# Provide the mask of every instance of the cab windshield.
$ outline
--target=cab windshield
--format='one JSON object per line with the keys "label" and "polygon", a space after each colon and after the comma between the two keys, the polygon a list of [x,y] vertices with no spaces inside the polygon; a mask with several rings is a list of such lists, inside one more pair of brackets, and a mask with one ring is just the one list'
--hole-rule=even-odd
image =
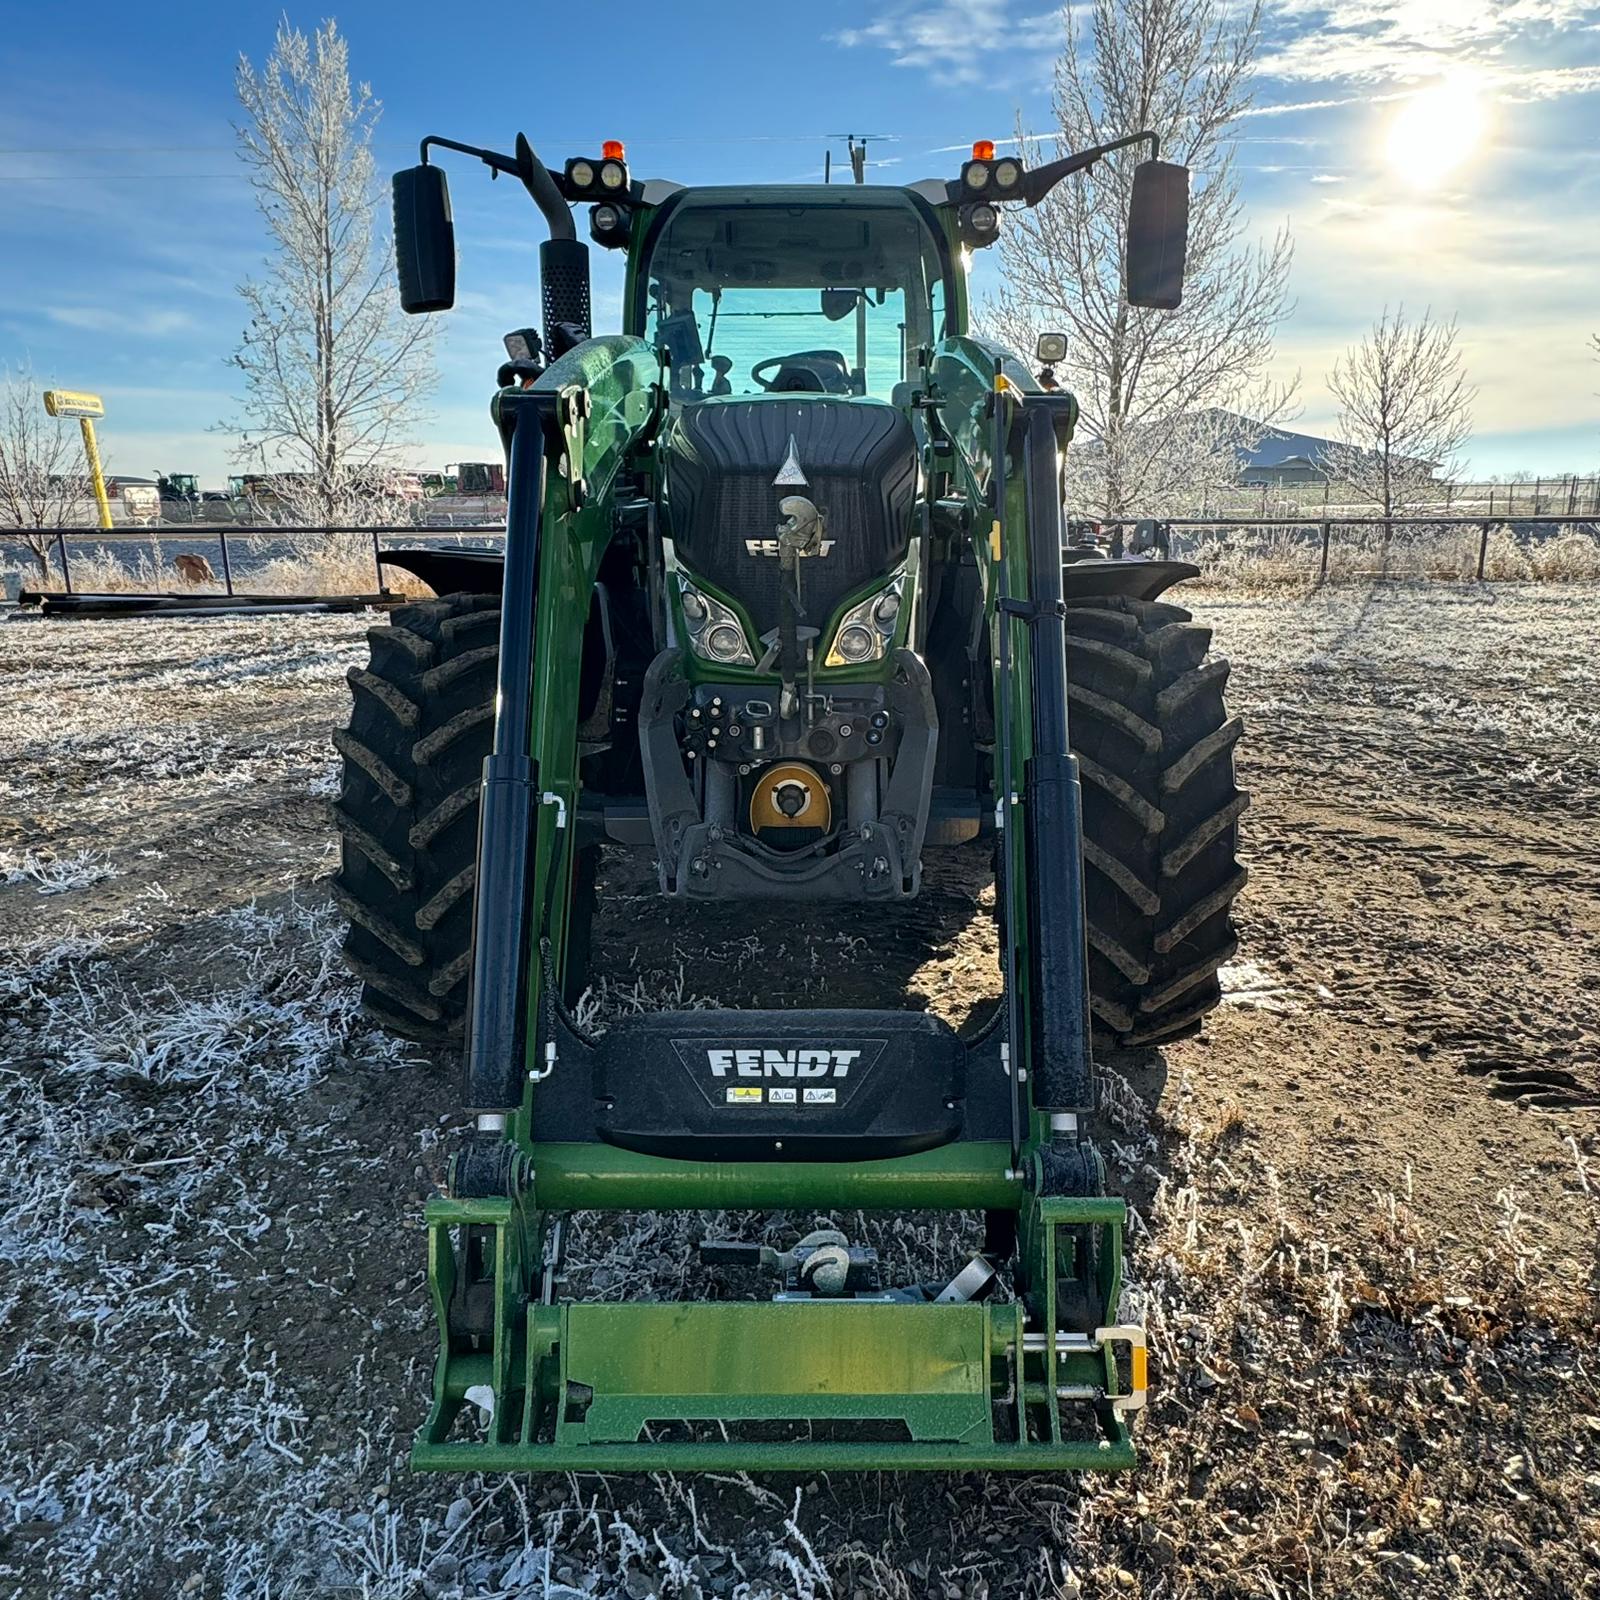
{"label": "cab windshield", "polygon": [[917,350],[944,335],[948,266],[943,239],[909,195],[818,189],[816,198],[777,204],[737,191],[694,191],[673,203],[656,232],[636,282],[642,304],[636,310],[646,338],[669,352],[673,396],[682,399],[795,391],[894,398],[895,386],[915,376]]}

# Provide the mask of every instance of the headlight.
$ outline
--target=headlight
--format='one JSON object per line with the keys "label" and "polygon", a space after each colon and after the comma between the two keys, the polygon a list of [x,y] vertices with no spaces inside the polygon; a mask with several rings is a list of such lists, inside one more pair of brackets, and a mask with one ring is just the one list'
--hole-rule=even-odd
{"label": "headlight", "polygon": [[996,186],[1005,192],[1014,189],[1020,181],[1022,174],[1021,163],[1011,159],[1002,159],[994,166],[994,178]]}
{"label": "headlight", "polygon": [[611,190],[621,189],[625,181],[626,173],[621,161],[607,160],[602,163],[599,170],[600,183],[605,188]]}
{"label": "headlight", "polygon": [[860,663],[882,653],[873,629],[859,622],[848,622],[840,629],[829,659],[830,665],[835,656],[850,664]]}
{"label": "headlight", "polygon": [[681,574],[678,579],[681,609],[688,634],[689,647],[700,658],[720,665],[755,666],[756,662],[737,615],[723,603],[699,590]]}
{"label": "headlight", "polygon": [[884,658],[895,636],[901,610],[905,573],[901,568],[884,589],[855,605],[842,617],[824,660],[825,667],[853,666]]}
{"label": "headlight", "polygon": [[572,184],[578,188],[586,190],[593,186],[595,178],[595,169],[589,161],[579,159],[572,162],[568,169],[568,176]]}
{"label": "headlight", "polygon": [[963,183],[972,190],[981,190],[986,186],[989,176],[989,167],[984,161],[974,160],[968,162],[963,169]]}
{"label": "headlight", "polygon": [[726,664],[736,662],[742,657],[748,662],[752,659],[741,629],[734,622],[720,621],[710,625],[705,631],[702,640],[704,654],[712,659]]}

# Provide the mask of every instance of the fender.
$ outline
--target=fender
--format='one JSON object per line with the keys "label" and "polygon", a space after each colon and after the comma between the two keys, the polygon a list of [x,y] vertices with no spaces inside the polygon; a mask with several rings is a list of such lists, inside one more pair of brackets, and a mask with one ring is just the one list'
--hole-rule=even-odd
{"label": "fender", "polygon": [[394,566],[411,573],[427,584],[439,595],[459,593],[498,594],[503,591],[504,559],[502,552],[485,550],[413,548],[380,551],[381,564]]}
{"label": "fender", "polygon": [[1174,584],[1199,577],[1202,570],[1194,564],[1180,561],[1102,560],[1067,561],[1063,569],[1063,591],[1066,602],[1083,597],[1121,596],[1140,601],[1153,601]]}

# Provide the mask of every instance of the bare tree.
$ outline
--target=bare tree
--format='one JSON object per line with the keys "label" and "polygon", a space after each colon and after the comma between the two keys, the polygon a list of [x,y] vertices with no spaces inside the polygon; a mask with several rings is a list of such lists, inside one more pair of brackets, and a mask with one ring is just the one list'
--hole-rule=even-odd
{"label": "bare tree", "polygon": [[[1108,517],[1186,509],[1236,479],[1239,451],[1255,445],[1266,425],[1287,417],[1294,385],[1274,390],[1266,381],[1276,325],[1286,313],[1292,244],[1286,228],[1254,248],[1239,241],[1245,226],[1228,127],[1250,104],[1250,78],[1260,32],[1262,0],[1250,0],[1241,11],[1222,0],[1092,0],[1081,40],[1078,7],[1071,8],[1054,80],[1055,153],[1061,155],[1145,129],[1159,133],[1163,158],[1189,165],[1194,173],[1184,306],[1172,313],[1131,307],[1125,294],[1126,222],[1134,168],[1147,152],[1138,147],[1104,159],[1091,171],[1060,184],[1038,208],[1009,214],[999,245],[1006,286],[986,310],[984,322],[1008,343],[1028,351],[1039,328],[1058,327],[1070,336],[1064,379],[1079,397],[1089,442],[1068,460],[1073,493]],[[1017,125],[1024,153],[1040,143]]]}
{"label": "bare tree", "polygon": [[300,472],[310,484],[309,509],[325,523],[350,502],[351,488],[391,462],[407,428],[419,421],[422,396],[433,380],[429,319],[403,317],[393,290],[387,241],[376,232],[373,219],[383,212],[370,143],[382,107],[364,83],[351,90],[347,44],[330,20],[309,39],[283,21],[262,72],[241,56],[236,75],[237,94],[249,122],[237,129],[241,153],[275,248],[266,276],[239,285],[251,319],[232,362],[244,375],[242,439],[237,456],[262,470]]}
{"label": "bare tree", "polygon": [[1427,312],[1408,322],[1403,307],[1391,313],[1387,307],[1363,341],[1338,361],[1326,382],[1340,410],[1339,437],[1329,460],[1330,475],[1389,518],[1435,497],[1438,477],[1455,474],[1459,454],[1471,434],[1471,407],[1477,393],[1463,373],[1454,320],[1439,323]]}
{"label": "bare tree", "polygon": [[82,521],[89,490],[77,425],[45,415],[42,392],[30,373],[6,373],[0,389],[0,538],[19,543],[34,557],[43,582],[50,578],[50,552],[56,530]]}

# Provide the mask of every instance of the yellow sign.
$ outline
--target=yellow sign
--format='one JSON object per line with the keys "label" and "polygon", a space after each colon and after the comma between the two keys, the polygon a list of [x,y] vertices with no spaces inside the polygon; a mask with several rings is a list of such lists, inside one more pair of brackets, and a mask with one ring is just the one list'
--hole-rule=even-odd
{"label": "yellow sign", "polygon": [[113,526],[92,419],[105,416],[101,396],[84,392],[44,391],[43,399],[46,411],[52,417],[79,419],[88,470],[98,510],[99,524],[103,530]]}
{"label": "yellow sign", "polygon": [[84,392],[53,390],[45,392],[43,397],[46,411],[50,416],[67,418],[104,417],[104,405],[100,396]]}

